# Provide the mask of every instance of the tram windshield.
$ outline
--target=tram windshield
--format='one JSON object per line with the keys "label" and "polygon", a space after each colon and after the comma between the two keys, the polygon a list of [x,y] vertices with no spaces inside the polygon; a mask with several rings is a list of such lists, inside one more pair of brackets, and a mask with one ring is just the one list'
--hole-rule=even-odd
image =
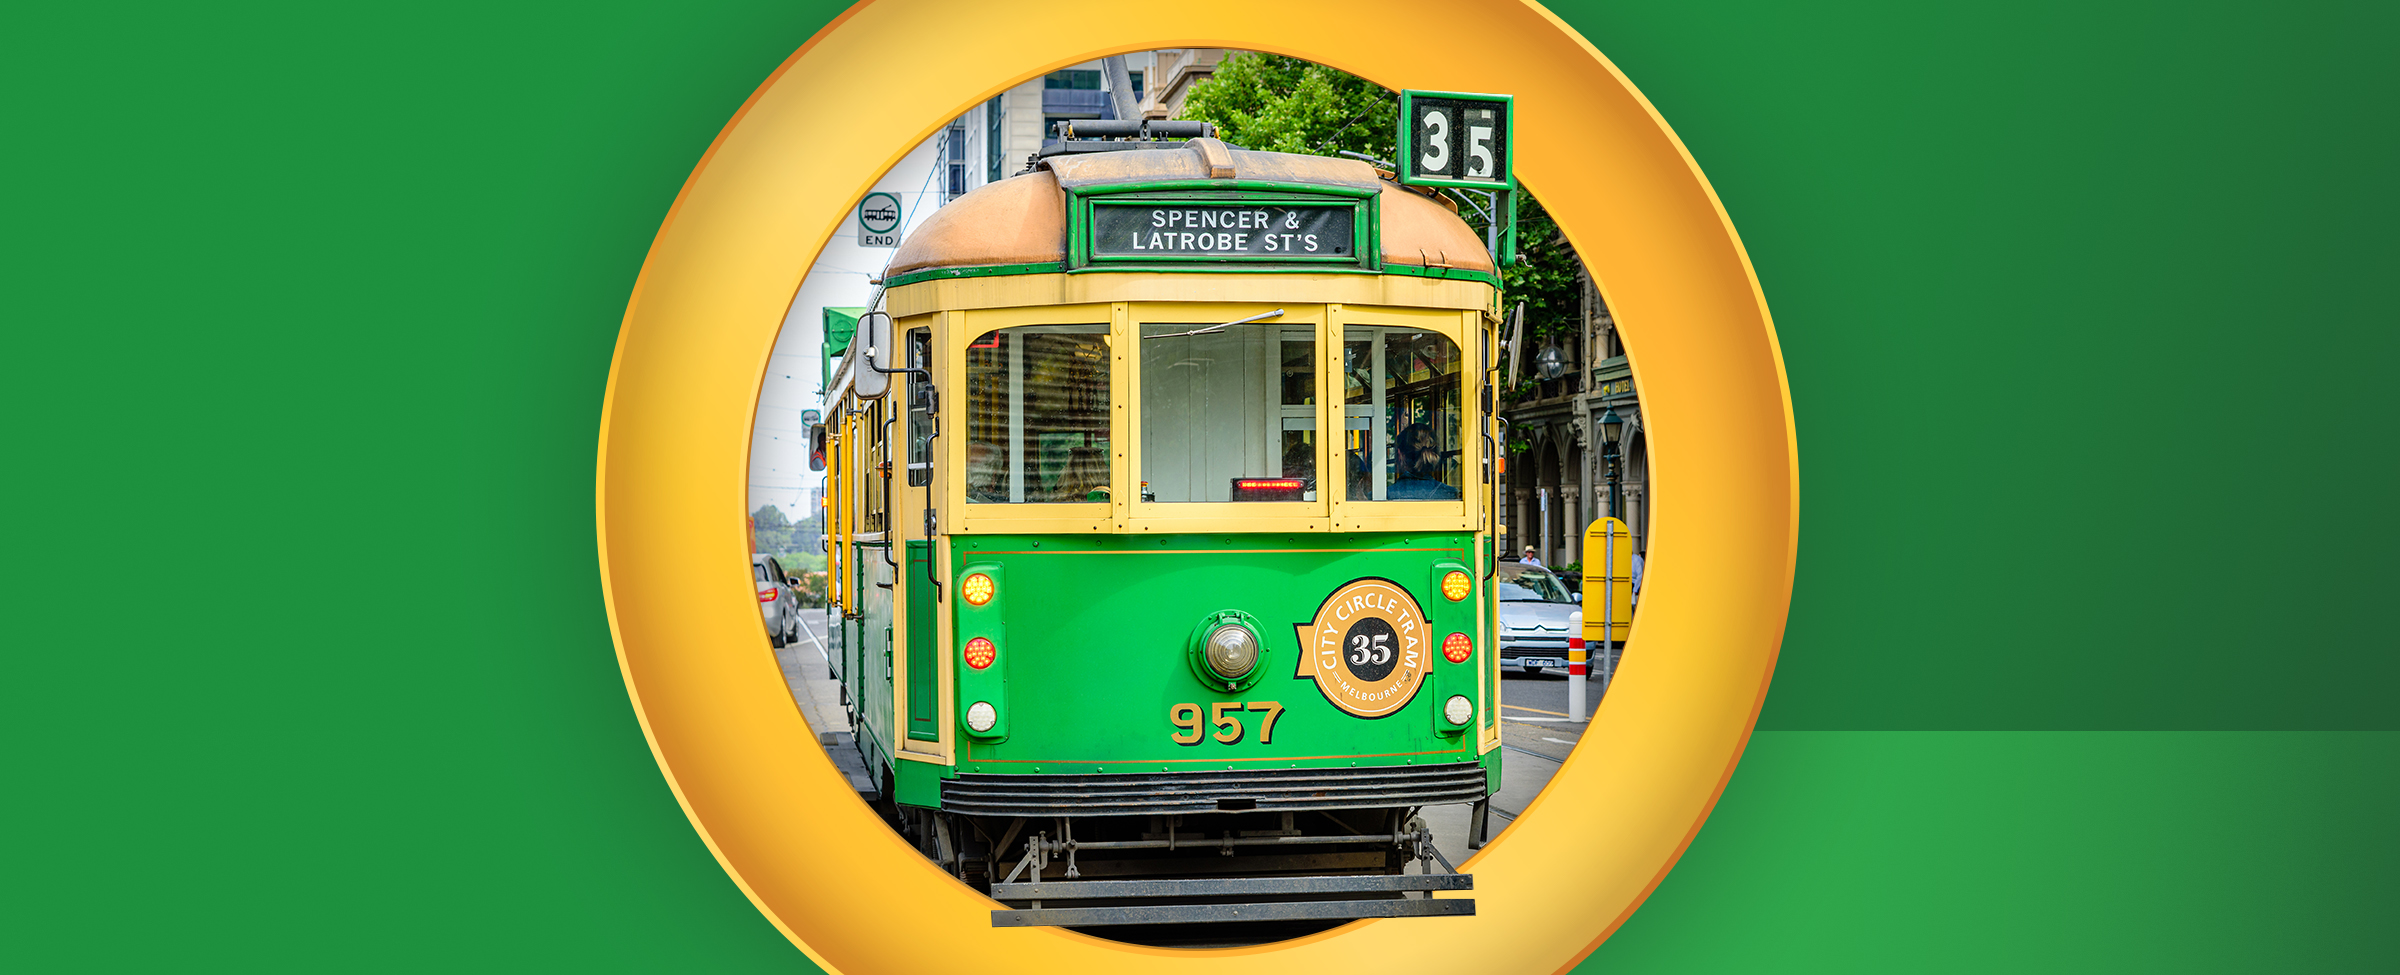
{"label": "tram windshield", "polygon": [[1108,324],[1016,326],[988,333],[967,346],[967,415],[966,500],[970,503],[1069,503],[1109,501],[1110,486],[1109,414],[1111,402]]}
{"label": "tram windshield", "polygon": [[1316,340],[1313,326],[1262,322],[1227,325],[1207,323],[1146,323],[1141,326],[1141,425],[1143,500],[1155,502],[1317,501],[1316,462],[1317,449]]}
{"label": "tram windshield", "polygon": [[1457,345],[1439,333],[1414,328],[1354,326],[1344,329],[1343,368],[1347,499],[1355,501],[1458,500],[1462,485],[1461,358]]}

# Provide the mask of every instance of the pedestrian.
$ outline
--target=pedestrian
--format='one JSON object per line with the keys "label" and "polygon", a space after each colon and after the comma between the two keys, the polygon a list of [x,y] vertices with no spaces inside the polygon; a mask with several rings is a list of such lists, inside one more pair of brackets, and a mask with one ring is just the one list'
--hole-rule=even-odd
{"label": "pedestrian", "polygon": [[1520,561],[1525,564],[1540,567],[1544,565],[1538,558],[1534,546],[1528,545],[1523,550]]}

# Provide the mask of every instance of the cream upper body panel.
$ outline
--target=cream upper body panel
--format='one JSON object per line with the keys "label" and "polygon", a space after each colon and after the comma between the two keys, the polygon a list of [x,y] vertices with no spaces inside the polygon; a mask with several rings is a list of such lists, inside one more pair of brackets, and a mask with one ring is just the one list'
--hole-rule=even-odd
{"label": "cream upper body panel", "polygon": [[1227,190],[1271,184],[1281,187],[1316,187],[1378,196],[1381,222],[1380,258],[1385,266],[1445,268],[1492,274],[1497,267],[1481,238],[1450,209],[1434,199],[1380,177],[1377,170],[1357,160],[1233,149],[1214,139],[1194,139],[1179,148],[1118,151],[1053,157],[1040,170],[982,186],[937,211],[904,241],[885,270],[885,279],[924,270],[1064,264],[1068,255],[1068,193],[1144,183],[1221,183]]}

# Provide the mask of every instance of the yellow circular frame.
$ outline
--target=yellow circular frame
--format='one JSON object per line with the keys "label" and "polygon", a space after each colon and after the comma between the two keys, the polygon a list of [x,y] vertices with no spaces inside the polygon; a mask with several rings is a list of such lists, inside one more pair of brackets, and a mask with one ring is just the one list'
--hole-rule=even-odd
{"label": "yellow circular frame", "polygon": [[[654,242],[628,305],[607,386],[597,476],[599,547],[609,615],[629,693],[662,770],[699,834],[754,904],[818,964],[833,972],[1113,973],[1134,970],[1216,975],[1234,955],[1248,975],[1353,970],[1551,972],[1574,966],[1630,915],[1694,837],[1741,754],[1770,679],[1789,603],[1797,538],[1796,444],[1785,377],[1769,314],[1733,227],[1696,165],[1654,109],[1594,47],[1538,4],[1394,0],[1373,6],[1305,0],[1134,5],[1066,0],[1027,10],[954,0],[868,0],[827,25],[753,94],[689,177]],[[814,741],[766,648],[746,572],[747,453],[766,362],[799,279],[872,182],[941,125],[1024,77],[1114,53],[1171,47],[1262,49],[1322,62],[1396,88],[1513,93],[1518,114],[1518,173],[1556,217],[1602,285],[1638,361],[1657,504],[1639,641],[1649,652],[1630,658],[1589,735],[1634,747],[1576,751],[1511,829],[1463,866],[1476,876],[1475,917],[1358,922],[1293,942],[1206,951],[1138,948],[1055,929],[991,928],[992,902],[945,875],[874,818]],[[1508,57],[1461,58],[1460,32],[1510,45]]]}

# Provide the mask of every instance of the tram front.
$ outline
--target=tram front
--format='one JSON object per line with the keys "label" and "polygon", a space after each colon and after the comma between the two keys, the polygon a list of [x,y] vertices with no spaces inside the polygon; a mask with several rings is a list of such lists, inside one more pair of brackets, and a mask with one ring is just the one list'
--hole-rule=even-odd
{"label": "tram front", "polygon": [[[881,499],[891,571],[850,581],[851,593],[889,586],[889,622],[859,618],[859,637],[889,641],[889,711],[860,713],[861,746],[886,769],[897,814],[937,858],[1008,905],[995,924],[1172,925],[1239,918],[1308,928],[1353,918],[1472,913],[1468,887],[1417,815],[1424,806],[1470,804],[1477,832],[1500,771],[1489,539],[1492,439],[1486,398],[1497,280],[1486,248],[1451,209],[1358,161],[1238,150],[1213,139],[1136,138],[1050,155],[1033,172],[981,188],[944,208],[905,241],[888,270],[870,365],[889,370],[890,466],[849,465]],[[850,571],[887,560],[849,541]]]}

